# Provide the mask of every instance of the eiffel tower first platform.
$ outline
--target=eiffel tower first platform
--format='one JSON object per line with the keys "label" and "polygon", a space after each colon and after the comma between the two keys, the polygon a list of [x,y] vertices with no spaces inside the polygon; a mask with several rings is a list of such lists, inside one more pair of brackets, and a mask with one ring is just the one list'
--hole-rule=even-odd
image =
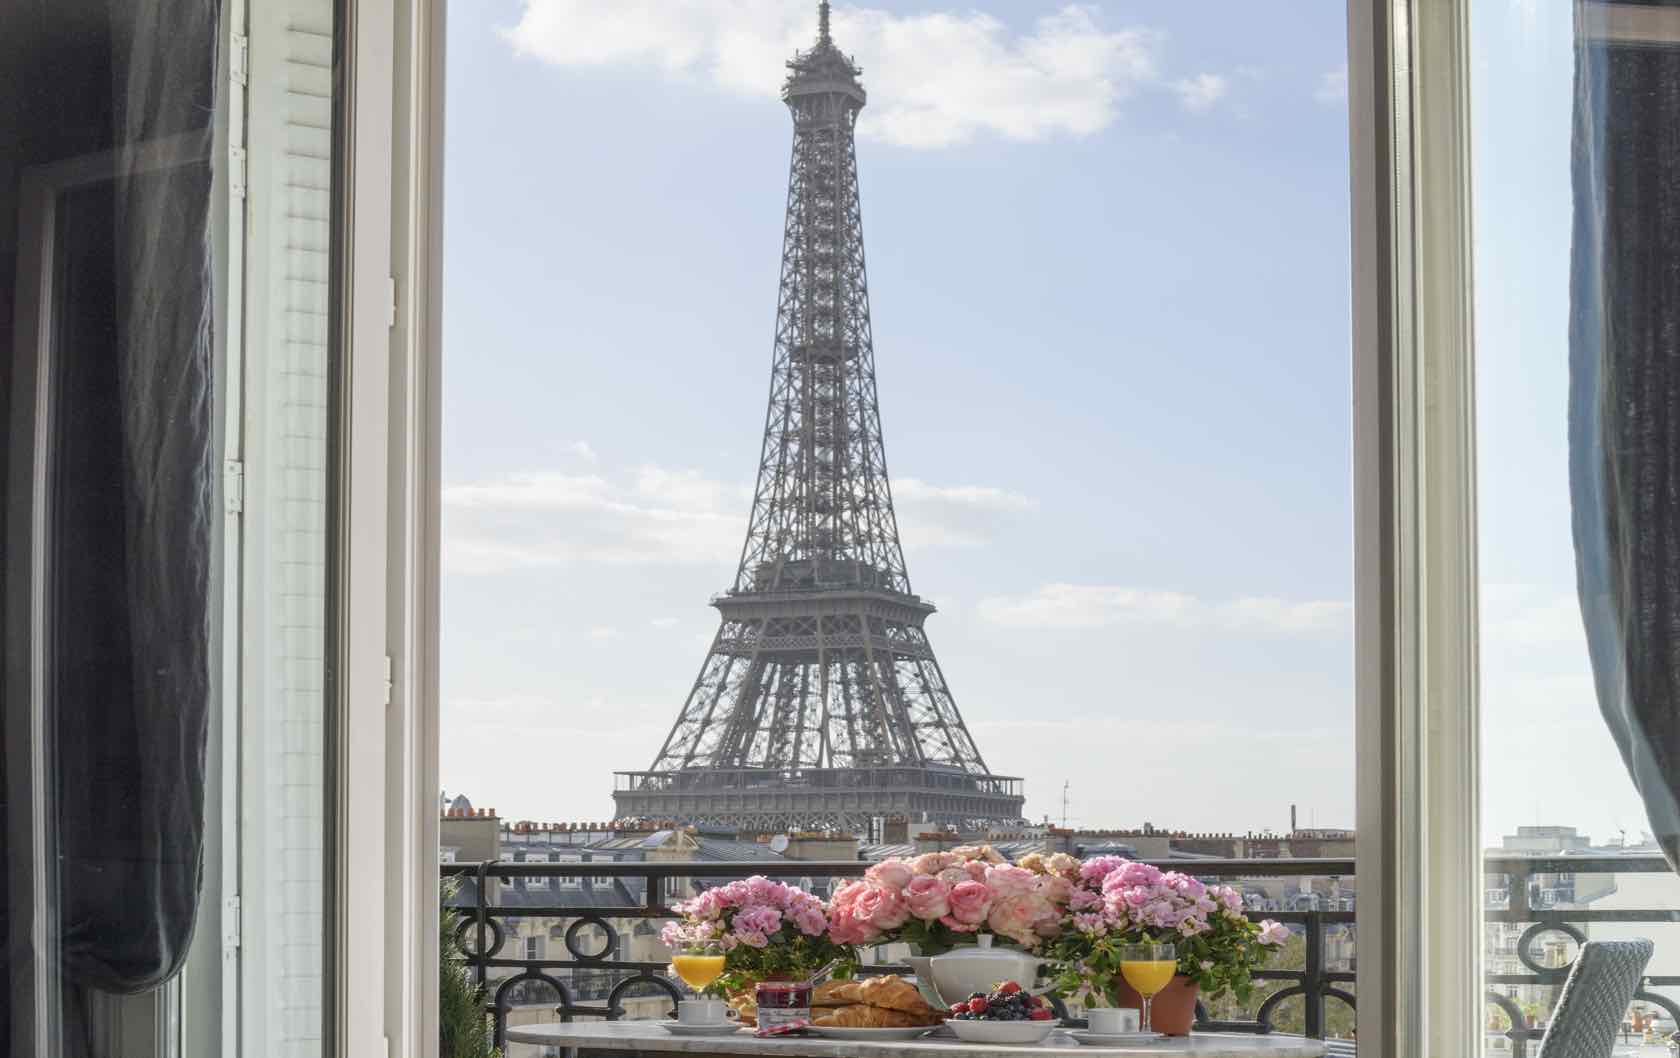
{"label": "eiffel tower first platform", "polygon": [[828,3],[822,3],[817,44],[791,60],[783,92],[794,126],[768,413],[745,544],[734,585],[711,602],[721,613],[721,625],[681,712],[649,770],[617,773],[614,795],[619,818],[668,819],[761,832],[819,829],[867,833],[883,818],[964,825],[1019,821],[1023,807],[1021,779],[991,774],[959,712],[922,626],[935,607],[912,592],[897,529],[880,426],[853,129],[866,98],[858,69],[830,39]]}

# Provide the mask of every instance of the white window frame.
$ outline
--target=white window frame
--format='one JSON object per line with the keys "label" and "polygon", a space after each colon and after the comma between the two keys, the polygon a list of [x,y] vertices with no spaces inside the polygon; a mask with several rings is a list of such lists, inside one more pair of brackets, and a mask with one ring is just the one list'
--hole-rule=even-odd
{"label": "white window frame", "polygon": [[1349,0],[1349,99],[1353,213],[1357,842],[1359,881],[1359,1052],[1393,1058],[1482,1054],[1483,1016],[1474,418],[1470,221],[1467,0]]}
{"label": "white window frame", "polygon": [[439,393],[444,43],[447,12],[445,0],[341,0],[344,65],[336,162],[340,197],[338,318],[341,383],[334,408],[339,428],[336,490],[340,505],[330,543],[339,573],[330,600],[338,636],[333,648],[340,679],[333,685],[328,863],[332,966],[325,1027],[334,1058],[438,1055],[437,924],[439,914],[437,640],[439,525]]}

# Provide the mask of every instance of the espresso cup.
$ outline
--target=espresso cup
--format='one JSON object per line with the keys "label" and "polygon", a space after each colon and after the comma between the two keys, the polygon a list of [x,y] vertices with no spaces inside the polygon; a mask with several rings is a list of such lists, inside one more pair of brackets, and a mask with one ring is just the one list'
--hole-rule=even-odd
{"label": "espresso cup", "polygon": [[1087,1008],[1086,1014],[1090,1031],[1095,1034],[1108,1035],[1139,1032],[1140,1028],[1140,1012],[1133,1008],[1104,1008]]}
{"label": "espresso cup", "polygon": [[687,1025],[705,1026],[722,1024],[726,1019],[726,1005],[723,1000],[711,999],[678,1001],[678,1022]]}

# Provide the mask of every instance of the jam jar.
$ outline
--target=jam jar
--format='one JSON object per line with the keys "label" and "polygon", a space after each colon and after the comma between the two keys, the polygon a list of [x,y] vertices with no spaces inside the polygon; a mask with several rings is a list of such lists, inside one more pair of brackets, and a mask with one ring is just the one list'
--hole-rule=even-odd
{"label": "jam jar", "polygon": [[757,1021],[761,1032],[811,1022],[812,986],[810,982],[779,979],[770,979],[758,983],[756,987]]}

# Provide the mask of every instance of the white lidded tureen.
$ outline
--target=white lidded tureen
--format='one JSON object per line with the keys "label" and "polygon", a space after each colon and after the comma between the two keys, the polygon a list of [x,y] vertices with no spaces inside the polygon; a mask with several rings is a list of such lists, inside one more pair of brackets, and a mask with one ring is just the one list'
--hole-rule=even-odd
{"label": "white lidded tureen", "polygon": [[917,959],[912,961],[920,980],[923,976],[922,963],[926,965],[929,978],[942,1004],[946,1008],[976,992],[987,993],[1003,981],[1014,981],[1030,991],[1035,981],[1040,960],[1036,957],[1019,951],[994,947],[992,934],[979,934],[975,946],[963,946],[925,960]]}

